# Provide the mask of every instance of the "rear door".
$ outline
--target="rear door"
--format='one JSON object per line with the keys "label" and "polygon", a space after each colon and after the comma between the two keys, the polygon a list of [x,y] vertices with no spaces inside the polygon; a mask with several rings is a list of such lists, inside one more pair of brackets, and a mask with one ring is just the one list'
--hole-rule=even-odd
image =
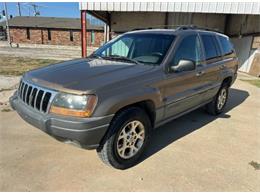
{"label": "rear door", "polygon": [[228,74],[232,74],[230,75],[236,74],[238,67],[238,60],[233,46],[228,37],[224,35],[218,34],[220,35],[217,35],[218,42],[220,46],[223,58],[223,62],[221,67],[220,68],[221,72],[223,75]]}
{"label": "rear door", "polygon": [[211,100],[216,94],[219,88],[221,83],[220,80],[220,76],[219,71],[220,73],[220,68],[222,68],[223,62],[220,48],[218,44],[218,40],[216,38],[215,33],[201,32],[203,33],[199,33],[200,35],[201,40],[204,53],[204,62],[205,66],[203,72],[203,76],[201,76],[201,81],[203,84],[203,102],[205,102]]}

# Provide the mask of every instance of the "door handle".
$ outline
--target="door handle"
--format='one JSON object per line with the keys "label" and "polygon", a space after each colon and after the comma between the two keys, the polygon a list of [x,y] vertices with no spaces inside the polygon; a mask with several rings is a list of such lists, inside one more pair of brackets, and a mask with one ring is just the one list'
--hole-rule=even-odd
{"label": "door handle", "polygon": [[197,78],[198,77],[201,76],[206,72],[204,71],[200,71],[196,73]]}
{"label": "door handle", "polygon": [[219,69],[223,69],[227,66],[224,65],[220,65]]}

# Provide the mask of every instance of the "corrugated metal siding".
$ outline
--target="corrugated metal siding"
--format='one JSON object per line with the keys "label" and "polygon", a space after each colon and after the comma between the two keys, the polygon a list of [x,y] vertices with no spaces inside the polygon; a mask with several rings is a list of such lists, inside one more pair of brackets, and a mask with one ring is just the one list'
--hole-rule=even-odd
{"label": "corrugated metal siding", "polygon": [[255,14],[260,15],[260,2],[81,2],[78,7],[83,10],[102,11],[117,11],[122,12],[126,11],[129,12],[133,11],[138,12],[184,12],[207,13],[215,13],[238,14]]}

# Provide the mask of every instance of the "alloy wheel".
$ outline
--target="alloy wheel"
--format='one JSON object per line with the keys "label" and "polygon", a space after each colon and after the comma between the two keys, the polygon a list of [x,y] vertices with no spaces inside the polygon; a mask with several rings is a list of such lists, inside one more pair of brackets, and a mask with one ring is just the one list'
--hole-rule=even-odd
{"label": "alloy wheel", "polygon": [[227,93],[226,88],[222,88],[220,92],[218,97],[217,106],[218,110],[221,110],[224,106],[226,102],[227,97]]}
{"label": "alloy wheel", "polygon": [[119,134],[117,141],[117,152],[120,157],[124,159],[128,159],[134,156],[142,147],[144,142],[145,136],[145,129],[143,124],[139,121],[137,120],[135,120],[128,123],[124,126]]}

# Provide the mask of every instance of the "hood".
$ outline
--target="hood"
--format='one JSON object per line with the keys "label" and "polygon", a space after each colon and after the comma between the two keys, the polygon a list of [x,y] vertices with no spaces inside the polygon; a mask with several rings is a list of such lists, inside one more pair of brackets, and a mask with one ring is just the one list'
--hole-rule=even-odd
{"label": "hood", "polygon": [[28,81],[37,85],[53,89],[64,91],[83,92],[95,90],[99,88],[104,87],[113,83],[119,82],[126,79],[141,75],[150,70],[153,69],[153,66],[143,65],[139,65],[118,61],[114,61],[99,59],[78,59],[64,62],[52,65],[38,69],[28,72],[23,77]]}

